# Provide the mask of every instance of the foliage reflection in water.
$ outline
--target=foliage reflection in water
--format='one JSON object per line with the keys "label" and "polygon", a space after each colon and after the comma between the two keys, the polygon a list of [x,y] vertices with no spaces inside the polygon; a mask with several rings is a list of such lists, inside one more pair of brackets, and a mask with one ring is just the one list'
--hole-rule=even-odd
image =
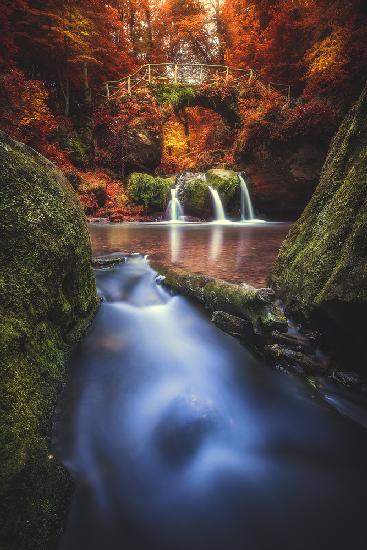
{"label": "foliage reflection in water", "polygon": [[311,388],[260,365],[245,348],[210,324],[203,313],[182,297],[172,296],[155,282],[155,274],[143,258],[137,256],[118,268],[97,271],[98,289],[104,300],[93,327],[75,354],[71,367],[71,378],[61,406],[62,414],[55,435],[55,447],[59,456],[76,480],[76,491],[66,533],[61,546],[62,550],[138,549],[181,550],[240,550],[334,548],[357,550],[364,536],[364,504],[367,487],[365,466],[367,455],[365,432],[342,418],[312,397]]}

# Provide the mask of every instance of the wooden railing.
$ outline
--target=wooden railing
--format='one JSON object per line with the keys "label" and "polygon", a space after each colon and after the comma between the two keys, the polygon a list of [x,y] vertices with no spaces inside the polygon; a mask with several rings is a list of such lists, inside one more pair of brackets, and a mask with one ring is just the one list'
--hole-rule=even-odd
{"label": "wooden railing", "polygon": [[251,82],[255,80],[270,91],[277,90],[287,97],[290,102],[291,94],[291,87],[287,85],[269,82],[264,79],[252,69],[242,69],[221,65],[196,64],[190,63],[185,64],[165,63],[160,64],[147,64],[142,66],[134,73],[115,81],[108,81],[105,83],[104,94],[108,100],[120,98],[127,94],[130,95],[133,91],[138,89],[143,86],[155,86],[161,84],[184,84],[192,86],[199,86],[203,84],[211,84],[219,86],[226,84],[239,84],[244,81]]}

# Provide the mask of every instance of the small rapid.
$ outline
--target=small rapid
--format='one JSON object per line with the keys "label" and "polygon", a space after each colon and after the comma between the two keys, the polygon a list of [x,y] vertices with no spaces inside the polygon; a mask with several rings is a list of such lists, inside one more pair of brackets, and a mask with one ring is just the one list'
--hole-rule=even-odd
{"label": "small rapid", "polygon": [[72,358],[69,383],[60,406],[60,414],[54,437],[55,452],[74,478],[76,489],[61,550],[188,550],[259,550],[362,549],[365,538],[364,520],[367,489],[366,469],[367,447],[365,432],[324,405],[309,386],[271,370],[257,361],[246,348],[211,324],[204,313],[182,297],[172,295],[156,281],[156,274],[142,256],[134,256],[121,265],[108,270],[97,270],[97,286],[103,302],[92,327]]}

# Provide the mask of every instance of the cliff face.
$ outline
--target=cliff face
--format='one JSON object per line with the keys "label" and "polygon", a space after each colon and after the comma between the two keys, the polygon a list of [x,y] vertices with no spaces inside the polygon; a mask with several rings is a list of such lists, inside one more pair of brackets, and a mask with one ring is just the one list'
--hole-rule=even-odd
{"label": "cliff face", "polygon": [[310,202],[299,220],[291,230],[281,249],[271,276],[272,283],[284,300],[288,309],[305,318],[313,318],[322,324],[336,338],[339,333],[349,333],[355,343],[361,348],[367,325],[367,86],[359,99],[346,117],[332,142],[321,176],[319,184]]}
{"label": "cliff face", "polygon": [[89,237],[82,210],[69,183],[55,166],[31,149],[0,134],[0,330],[0,348],[1,358],[0,391],[1,412],[0,421],[1,476],[0,480],[2,540],[1,549],[49,548],[59,533],[64,502],[69,486],[63,470],[56,462],[50,450],[50,439],[53,411],[58,392],[65,378],[65,363],[72,345],[76,343],[88,326],[98,306],[94,276],[91,266]]}

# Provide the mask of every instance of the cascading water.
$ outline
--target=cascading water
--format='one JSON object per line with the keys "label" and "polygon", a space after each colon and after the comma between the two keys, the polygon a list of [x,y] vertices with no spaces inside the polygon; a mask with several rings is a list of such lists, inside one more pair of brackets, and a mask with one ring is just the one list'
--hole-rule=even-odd
{"label": "cascading water", "polygon": [[210,186],[208,186],[212,196],[215,213],[215,217],[216,221],[218,221],[222,222],[227,221],[226,218],[222,202],[219,196],[218,191]]}
{"label": "cascading water", "polygon": [[364,433],[321,405],[309,386],[264,367],[239,343],[223,333],[182,296],[173,296],[156,282],[156,275],[142,256],[133,256],[115,268],[98,270],[96,274],[99,293],[104,299],[91,329],[73,355],[69,380],[54,433],[54,452],[72,474],[76,488],[64,538],[59,550],[120,550],[125,547],[131,550],[220,550],[267,549],[278,550],[311,549],[336,550],[365,548],[365,517],[367,441]]}
{"label": "cascading water", "polygon": [[177,188],[172,188],[171,191],[171,199],[169,202],[167,209],[167,215],[169,218],[169,220],[173,222],[178,221],[184,216],[184,213],[183,208],[177,196]]}
{"label": "cascading water", "polygon": [[254,209],[252,203],[250,194],[245,180],[242,174],[238,174],[240,182],[241,198],[241,221],[254,220],[255,218]]}

